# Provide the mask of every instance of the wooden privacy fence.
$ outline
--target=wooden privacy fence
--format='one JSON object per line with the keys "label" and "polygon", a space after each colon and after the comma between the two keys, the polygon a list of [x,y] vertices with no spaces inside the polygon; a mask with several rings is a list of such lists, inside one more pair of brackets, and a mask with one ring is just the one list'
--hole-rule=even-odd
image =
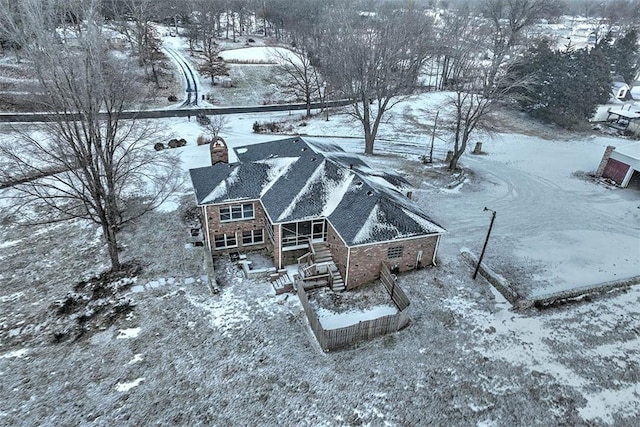
{"label": "wooden privacy fence", "polygon": [[397,284],[389,271],[388,277],[383,280],[383,284],[399,309],[398,313],[360,322],[346,327],[334,329],[324,329],[317,315],[310,305],[304,286],[298,285],[296,290],[312,330],[318,342],[323,350],[328,351],[348,346],[360,341],[367,340],[390,333],[395,332],[405,327],[409,321],[409,301],[407,297]]}
{"label": "wooden privacy fence", "polygon": [[386,264],[382,263],[381,268],[380,277],[381,281],[394,302],[400,311],[404,310],[410,305],[410,301],[402,289],[398,286],[397,281],[393,274],[390,271]]}

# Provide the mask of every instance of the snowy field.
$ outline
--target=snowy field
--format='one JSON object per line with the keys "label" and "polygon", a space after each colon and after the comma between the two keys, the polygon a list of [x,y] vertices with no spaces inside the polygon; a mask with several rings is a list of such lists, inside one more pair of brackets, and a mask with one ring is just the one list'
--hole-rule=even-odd
{"label": "snowy field", "polygon": [[[458,258],[462,248],[479,253],[490,219],[485,206],[498,212],[485,260],[527,295],[539,295],[640,274],[640,190],[618,190],[594,182],[586,175],[595,170],[605,147],[626,142],[612,137],[570,134],[511,115],[501,120],[498,134],[478,136],[486,155],[462,157],[465,179],[452,189],[443,185],[448,177],[437,164],[427,167],[417,158],[426,152],[435,111],[445,114],[445,93],[415,96],[395,108],[376,145],[377,154],[367,159],[373,166],[400,172],[416,185],[415,199],[447,231],[439,247],[438,267],[402,275],[399,282],[411,300],[411,324],[403,331],[340,352],[324,353],[320,349],[294,295],[276,296],[268,282],[243,279],[235,266],[221,260],[216,265],[222,293],[212,296],[204,282],[200,250],[183,245],[189,230],[183,219],[193,198],[179,195],[162,209],[124,230],[123,258],[142,260],[143,270],[132,287],[122,292],[137,305],[128,316],[75,342],[52,344],[51,335],[57,323],[48,306],[71,290],[74,284],[106,268],[106,253],[95,225],[76,223],[30,229],[17,227],[8,216],[0,218],[0,425],[265,425],[338,426],[473,425],[479,426],[640,425],[640,290],[638,286],[547,310],[516,313],[486,282],[470,280],[471,269]],[[298,128],[313,140],[336,143],[349,152],[363,152],[360,128],[345,115],[332,110],[329,123],[320,115]],[[232,147],[271,140],[279,136],[251,134],[255,120],[298,120],[299,114],[231,115],[222,135]],[[208,164],[208,147],[194,144],[201,127],[184,119],[168,119],[163,122],[175,136],[187,138],[188,146],[178,149],[185,170]],[[449,147],[438,138],[436,153],[444,153]],[[438,135],[448,142],[447,132]]]}

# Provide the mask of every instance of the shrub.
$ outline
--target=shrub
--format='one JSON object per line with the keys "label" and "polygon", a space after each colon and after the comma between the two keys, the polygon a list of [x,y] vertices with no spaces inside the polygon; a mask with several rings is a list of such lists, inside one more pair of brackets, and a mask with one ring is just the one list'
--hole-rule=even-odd
{"label": "shrub", "polygon": [[177,96],[175,95],[169,95],[168,97],[168,101],[171,102],[177,102],[178,100]]}
{"label": "shrub", "polygon": [[176,148],[185,146],[187,143],[186,139],[182,138],[180,139],[172,138],[168,143],[168,147],[171,148]]}
{"label": "shrub", "polygon": [[210,118],[205,115],[201,113],[199,113],[196,117],[197,122],[201,125],[204,126],[211,124],[211,122]]}
{"label": "shrub", "polygon": [[201,134],[198,136],[196,141],[198,146],[203,145],[210,143],[210,141],[202,134]]}
{"label": "shrub", "polygon": [[157,151],[159,151],[165,149],[165,145],[162,143],[157,143],[154,145],[154,149]]}
{"label": "shrub", "polygon": [[253,125],[253,133],[276,133],[289,132],[293,130],[293,125],[289,123],[285,122],[280,122],[274,121],[261,123],[256,121]]}
{"label": "shrub", "polygon": [[280,126],[278,122],[267,122],[266,124],[265,122],[265,127],[269,132],[274,133],[280,130]]}

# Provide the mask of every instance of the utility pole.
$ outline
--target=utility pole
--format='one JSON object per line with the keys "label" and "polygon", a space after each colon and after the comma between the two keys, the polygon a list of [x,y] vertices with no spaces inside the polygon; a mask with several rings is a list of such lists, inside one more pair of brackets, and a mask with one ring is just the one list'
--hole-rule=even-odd
{"label": "utility pole", "polygon": [[434,122],[431,140],[429,156],[429,163],[433,163],[433,154],[434,142],[437,125],[438,118],[439,114],[439,110],[437,110]]}
{"label": "utility pole", "polygon": [[492,229],[496,215],[496,211],[494,211],[486,207],[485,206],[484,211],[491,211],[492,213],[492,217],[490,223],[490,224],[486,237],[477,265],[472,278],[475,280],[479,270],[481,263],[483,259],[488,242]]}
{"label": "utility pole", "polygon": [[323,103],[325,111],[326,117],[325,121],[329,121],[329,112],[327,102],[327,95],[328,97],[327,88],[327,81],[323,82],[322,90],[323,94]]}

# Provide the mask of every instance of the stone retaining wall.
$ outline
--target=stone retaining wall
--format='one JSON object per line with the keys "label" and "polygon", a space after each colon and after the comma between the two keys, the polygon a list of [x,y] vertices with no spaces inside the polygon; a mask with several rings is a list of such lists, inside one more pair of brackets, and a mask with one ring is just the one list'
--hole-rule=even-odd
{"label": "stone retaining wall", "polygon": [[[483,262],[480,266],[479,273],[483,277],[492,285],[512,304],[513,308],[517,310],[530,308],[534,306],[539,307],[545,307],[586,296],[588,295],[601,294],[614,290],[640,284],[640,276],[636,276],[629,278],[592,285],[573,288],[565,291],[543,295],[531,298],[525,298],[519,295],[508,280],[494,271]],[[474,254],[464,249],[459,256],[474,268],[477,264],[478,259]]]}

